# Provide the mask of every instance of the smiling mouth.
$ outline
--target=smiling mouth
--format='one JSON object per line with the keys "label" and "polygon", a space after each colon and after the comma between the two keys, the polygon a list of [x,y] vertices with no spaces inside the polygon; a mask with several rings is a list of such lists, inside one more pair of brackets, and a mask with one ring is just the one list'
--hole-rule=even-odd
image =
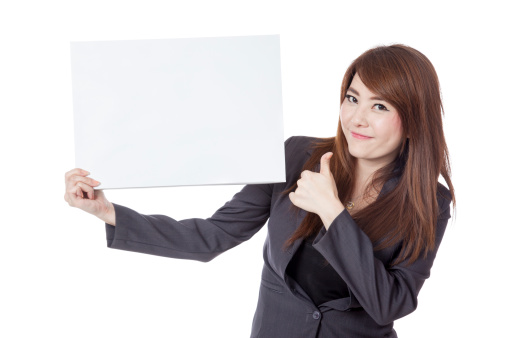
{"label": "smiling mouth", "polygon": [[371,137],[355,133],[351,131],[351,135],[355,138],[358,139],[365,140],[373,138],[374,137]]}

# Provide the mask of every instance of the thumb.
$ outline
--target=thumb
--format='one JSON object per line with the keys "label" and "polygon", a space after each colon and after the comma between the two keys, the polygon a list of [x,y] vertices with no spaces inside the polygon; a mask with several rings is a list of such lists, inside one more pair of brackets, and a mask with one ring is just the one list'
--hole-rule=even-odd
{"label": "thumb", "polygon": [[333,154],[332,152],[328,152],[321,157],[321,160],[320,173],[325,175],[329,175],[331,174],[330,167],[330,160]]}

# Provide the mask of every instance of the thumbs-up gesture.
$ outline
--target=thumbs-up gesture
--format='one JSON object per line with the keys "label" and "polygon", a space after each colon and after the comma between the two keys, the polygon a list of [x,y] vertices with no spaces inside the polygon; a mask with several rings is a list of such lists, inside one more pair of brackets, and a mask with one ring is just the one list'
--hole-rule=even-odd
{"label": "thumbs-up gesture", "polygon": [[339,199],[336,184],[330,169],[330,160],[333,154],[332,152],[328,152],[321,157],[320,173],[313,172],[305,169],[301,174],[301,178],[297,182],[297,189],[289,194],[289,198],[293,204],[309,212],[315,213],[319,215],[327,229],[334,218],[344,209],[343,205]]}

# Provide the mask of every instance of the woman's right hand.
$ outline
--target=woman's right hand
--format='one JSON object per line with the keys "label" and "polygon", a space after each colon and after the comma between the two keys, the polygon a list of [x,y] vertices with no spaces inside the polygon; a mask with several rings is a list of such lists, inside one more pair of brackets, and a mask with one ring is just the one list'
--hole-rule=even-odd
{"label": "woman's right hand", "polygon": [[115,213],[113,204],[107,200],[103,191],[101,190],[94,190],[93,187],[97,187],[101,183],[88,176],[89,172],[79,168],[75,168],[65,173],[65,181],[66,189],[64,197],[65,200],[70,206],[79,208],[99,218],[108,224],[115,225]]}

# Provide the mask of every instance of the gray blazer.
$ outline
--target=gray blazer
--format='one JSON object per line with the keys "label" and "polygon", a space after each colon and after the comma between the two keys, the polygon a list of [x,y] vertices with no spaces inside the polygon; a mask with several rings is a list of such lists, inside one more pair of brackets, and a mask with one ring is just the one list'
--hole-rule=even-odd
{"label": "gray blazer", "polygon": [[[284,272],[302,240],[298,240],[287,250],[283,250],[284,243],[295,230],[307,213],[303,209],[296,215],[288,212],[291,202],[287,195],[282,197],[279,193],[299,179],[302,167],[311,154],[308,144],[316,138],[295,135],[285,141],[286,183],[246,185],[208,219],[187,219],[178,221],[165,215],[145,215],[115,203],[116,226],[106,225],[107,247],[175,258],[189,259],[207,262],[229,249],[252,237],[268,221],[268,232],[263,251],[264,260],[257,308],[253,320],[251,337],[275,338],[344,337],[397,337],[392,322],[416,310],[418,293],[427,278],[450,216],[450,195],[447,189],[439,183],[439,197],[440,215],[437,228],[436,249],[409,267],[400,266],[388,267],[399,251],[399,246],[374,252],[371,241],[357,225],[346,210],[339,214],[327,230],[323,227],[312,244],[325,258],[348,285],[349,297],[333,300],[316,307],[302,288]],[[393,188],[396,183],[396,179],[384,183],[381,194]]]}

